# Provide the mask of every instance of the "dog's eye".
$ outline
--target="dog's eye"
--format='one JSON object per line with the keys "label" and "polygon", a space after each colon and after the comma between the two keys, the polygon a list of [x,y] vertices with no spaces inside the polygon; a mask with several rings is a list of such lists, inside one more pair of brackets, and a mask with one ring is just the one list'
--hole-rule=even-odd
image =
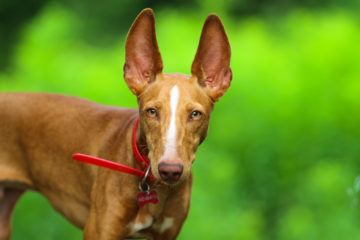
{"label": "dog's eye", "polygon": [[192,113],[190,115],[190,119],[193,120],[199,120],[201,118],[202,114],[200,111],[194,110],[196,111],[192,111]]}
{"label": "dog's eye", "polygon": [[150,108],[146,110],[148,116],[151,117],[157,117],[158,115],[157,111],[155,110],[157,109],[151,108]]}

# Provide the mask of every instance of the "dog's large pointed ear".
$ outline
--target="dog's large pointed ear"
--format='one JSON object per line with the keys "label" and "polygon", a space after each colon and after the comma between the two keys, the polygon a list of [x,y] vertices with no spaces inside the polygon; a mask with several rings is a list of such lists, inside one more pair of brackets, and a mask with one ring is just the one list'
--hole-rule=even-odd
{"label": "dog's large pointed ear", "polygon": [[162,72],[163,65],[157,42],[155,31],[155,18],[152,9],[144,9],[136,18],[129,32],[126,40],[125,49],[126,53],[125,54],[124,78],[129,88],[138,97],[148,84],[155,80],[157,74]]}
{"label": "dog's large pointed ear", "polygon": [[223,25],[220,19],[217,15],[211,14],[207,18],[204,24],[199,44],[195,58],[192,65],[191,71],[192,75],[196,76],[200,85],[202,86],[210,98],[214,101],[218,101],[221,96],[226,92],[230,85],[232,78],[232,73],[230,67],[230,63],[231,51],[229,42]]}

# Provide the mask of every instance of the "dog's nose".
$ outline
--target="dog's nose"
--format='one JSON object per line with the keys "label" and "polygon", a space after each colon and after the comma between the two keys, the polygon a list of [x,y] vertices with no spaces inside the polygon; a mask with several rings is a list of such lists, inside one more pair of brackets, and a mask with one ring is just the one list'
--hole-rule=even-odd
{"label": "dog's nose", "polygon": [[158,169],[160,176],[162,180],[168,183],[174,183],[177,181],[178,181],[182,174],[183,170],[183,166],[182,164],[164,163],[160,163],[158,167]]}

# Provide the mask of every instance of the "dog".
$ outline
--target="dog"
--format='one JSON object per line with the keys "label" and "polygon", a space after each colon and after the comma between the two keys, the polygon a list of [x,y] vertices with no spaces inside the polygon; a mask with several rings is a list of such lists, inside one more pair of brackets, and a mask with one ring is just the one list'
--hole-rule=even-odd
{"label": "dog", "polygon": [[[128,87],[137,98],[138,109],[133,109],[105,106],[77,97],[43,93],[0,93],[0,240],[9,239],[11,234],[11,215],[16,202],[26,190],[35,190],[44,195],[55,209],[73,224],[84,231],[84,240],[106,240],[132,238],[161,239],[176,239],[189,211],[193,175],[192,170],[196,150],[206,137],[211,114],[215,103],[229,88],[232,77],[230,66],[231,49],[228,38],[221,21],[217,15],[212,14],[207,17],[203,27],[198,48],[191,69],[191,75],[176,73],[162,73],[163,65],[155,34],[155,18],[152,9],[144,9],[137,17],[128,33],[125,45],[125,53],[124,78]],[[101,158],[126,167],[139,177],[76,161],[72,158],[74,153],[88,154],[74,156],[77,160],[88,157]],[[135,150],[145,162],[138,162]]]}

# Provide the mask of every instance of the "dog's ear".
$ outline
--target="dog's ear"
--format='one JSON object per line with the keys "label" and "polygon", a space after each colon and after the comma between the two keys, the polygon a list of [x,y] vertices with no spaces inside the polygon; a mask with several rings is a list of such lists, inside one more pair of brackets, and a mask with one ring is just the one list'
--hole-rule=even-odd
{"label": "dog's ear", "polygon": [[202,86],[210,98],[214,101],[218,101],[221,96],[226,92],[230,85],[232,78],[232,73],[230,67],[230,63],[231,51],[229,42],[223,24],[217,15],[211,14],[207,18],[204,24],[199,44],[196,55],[191,68],[192,75],[196,76],[200,85]]}
{"label": "dog's ear", "polygon": [[162,72],[163,65],[157,42],[155,31],[155,19],[153,11],[151,9],[147,8],[140,13],[135,20],[127,36],[125,47],[125,55],[124,78],[129,88],[135,95],[139,96],[149,83],[155,80],[157,74]]}

